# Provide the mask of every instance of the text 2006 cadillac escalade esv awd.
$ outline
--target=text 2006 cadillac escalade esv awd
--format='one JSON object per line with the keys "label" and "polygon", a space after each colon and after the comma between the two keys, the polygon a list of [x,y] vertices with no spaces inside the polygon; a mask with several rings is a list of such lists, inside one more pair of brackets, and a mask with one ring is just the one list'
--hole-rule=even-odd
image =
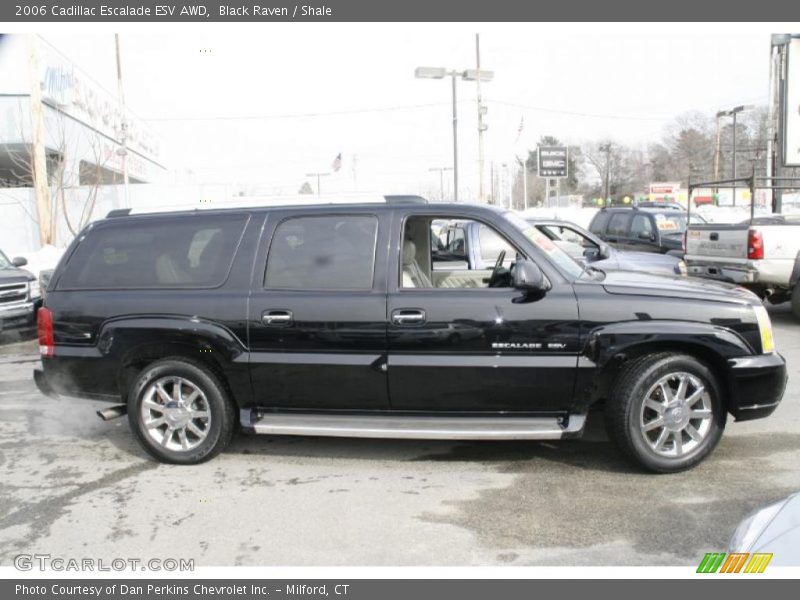
{"label": "text 2006 cadillac escalade esv awd", "polygon": [[[88,226],[68,249],[52,277],[38,321],[42,368],[34,372],[40,389],[47,394],[112,400],[125,403],[101,412],[106,416],[127,413],[132,430],[149,453],[165,462],[193,464],[215,456],[229,441],[237,425],[253,433],[451,439],[546,440],[581,436],[590,408],[603,407],[609,433],[627,455],[649,470],[665,473],[690,468],[710,453],[720,439],[728,414],[740,421],[767,416],[777,408],[786,384],[786,363],[775,351],[769,317],[755,296],[742,288],[714,282],[582,268],[536,229],[512,213],[485,206],[434,204],[389,197],[379,203],[205,210],[144,215],[117,214]],[[475,220],[492,229],[506,244],[493,268],[479,270],[432,263],[432,222]]]}

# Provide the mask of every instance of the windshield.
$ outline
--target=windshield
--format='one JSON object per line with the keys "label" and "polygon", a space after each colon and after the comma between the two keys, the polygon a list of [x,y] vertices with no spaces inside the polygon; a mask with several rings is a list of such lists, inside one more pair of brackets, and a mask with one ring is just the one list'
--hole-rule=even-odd
{"label": "windshield", "polygon": [[511,212],[506,212],[503,215],[510,223],[521,231],[526,237],[549,257],[554,262],[573,278],[578,278],[584,273],[584,269],[542,232],[533,226],[516,214]]}
{"label": "windshield", "polygon": [[[659,231],[663,234],[669,235],[674,234],[681,234],[686,230],[687,224],[687,216],[685,213],[676,211],[666,211],[653,213],[656,225]],[[691,218],[692,223],[705,223],[704,219],[698,215],[692,213]]]}
{"label": "windshield", "polygon": [[7,269],[11,267],[11,263],[3,253],[4,252],[0,251],[0,269]]}

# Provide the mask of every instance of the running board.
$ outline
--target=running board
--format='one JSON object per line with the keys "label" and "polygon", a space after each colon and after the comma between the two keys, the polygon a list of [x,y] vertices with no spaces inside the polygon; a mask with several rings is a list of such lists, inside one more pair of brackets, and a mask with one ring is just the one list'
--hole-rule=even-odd
{"label": "running board", "polygon": [[302,414],[270,413],[256,413],[248,409],[241,409],[241,421],[244,429],[257,434],[377,438],[461,440],[553,440],[580,436],[586,420],[586,415],[571,415],[567,417],[512,417],[411,416]]}

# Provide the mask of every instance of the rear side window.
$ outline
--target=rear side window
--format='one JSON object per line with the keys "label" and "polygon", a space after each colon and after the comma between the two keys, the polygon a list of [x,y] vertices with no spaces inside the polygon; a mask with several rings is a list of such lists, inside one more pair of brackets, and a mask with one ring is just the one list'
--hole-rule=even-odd
{"label": "rear side window", "polygon": [[603,234],[609,218],[609,213],[603,211],[599,211],[596,215],[590,225],[590,231],[597,234]]}
{"label": "rear side window", "polygon": [[607,233],[608,235],[623,236],[627,233],[627,227],[630,215],[625,213],[614,213],[609,222]]}
{"label": "rear side window", "polygon": [[343,290],[372,288],[378,221],[375,216],[335,215],[291,218],[279,223],[272,240],[267,261],[264,286],[269,289],[286,289]]}
{"label": "rear side window", "polygon": [[227,277],[239,242],[248,219],[248,215],[203,215],[129,221],[123,219],[91,230],[69,260],[58,285],[59,289],[77,290],[96,289],[174,288],[207,288],[220,286]]}

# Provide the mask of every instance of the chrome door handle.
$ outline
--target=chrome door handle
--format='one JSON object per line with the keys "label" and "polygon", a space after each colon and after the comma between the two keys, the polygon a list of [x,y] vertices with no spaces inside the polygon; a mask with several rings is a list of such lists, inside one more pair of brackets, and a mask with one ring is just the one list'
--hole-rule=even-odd
{"label": "chrome door handle", "polygon": [[270,310],[262,313],[262,322],[268,326],[285,326],[291,324],[293,319],[291,311],[283,310]]}
{"label": "chrome door handle", "polygon": [[397,309],[392,312],[392,323],[399,325],[410,324],[417,324],[425,322],[425,312],[418,309]]}

